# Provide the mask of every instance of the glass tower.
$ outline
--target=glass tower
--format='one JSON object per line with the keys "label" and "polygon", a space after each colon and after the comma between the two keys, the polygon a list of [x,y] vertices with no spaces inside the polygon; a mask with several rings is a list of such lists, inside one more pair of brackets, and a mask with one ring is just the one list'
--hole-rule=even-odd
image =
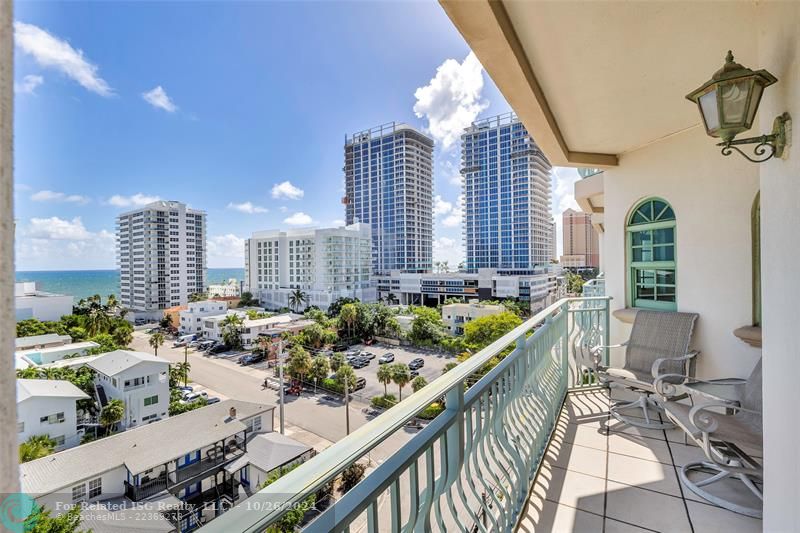
{"label": "glass tower", "polygon": [[372,260],[374,273],[387,273],[392,270],[414,273],[430,272],[432,265],[432,247],[433,225],[432,204],[433,190],[432,167],[433,140],[407,125],[393,122],[345,137],[345,195],[346,224],[359,222],[369,224],[372,232]]}
{"label": "glass tower", "polygon": [[462,175],[464,196],[463,223],[467,272],[476,272],[480,268],[491,268],[510,273],[523,274],[541,270],[550,263],[552,250],[551,177],[551,165],[522,124],[512,112],[475,122],[462,135]]}

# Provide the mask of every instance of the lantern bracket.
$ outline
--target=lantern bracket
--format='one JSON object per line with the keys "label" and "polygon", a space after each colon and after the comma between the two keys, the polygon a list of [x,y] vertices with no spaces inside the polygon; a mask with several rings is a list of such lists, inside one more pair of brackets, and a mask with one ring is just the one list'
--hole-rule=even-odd
{"label": "lantern bracket", "polygon": [[[787,144],[787,131],[791,126],[791,116],[786,112],[774,119],[772,133],[760,136],[741,139],[736,139],[719,143],[716,145],[722,147],[721,151],[722,155],[727,156],[731,154],[734,150],[739,153],[748,160],[755,163],[763,163],[774,157],[782,157],[784,149]],[[755,157],[750,157],[736,145],[746,145],[748,144],[757,144],[753,149],[753,153]]]}

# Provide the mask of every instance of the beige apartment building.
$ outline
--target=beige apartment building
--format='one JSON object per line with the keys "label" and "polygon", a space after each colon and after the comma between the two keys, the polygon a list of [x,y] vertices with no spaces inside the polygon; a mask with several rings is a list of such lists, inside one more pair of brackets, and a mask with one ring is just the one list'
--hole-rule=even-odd
{"label": "beige apartment building", "polygon": [[563,211],[563,249],[561,259],[561,266],[578,268],[589,267],[599,268],[600,262],[598,235],[591,223],[591,214],[585,213],[571,209]]}

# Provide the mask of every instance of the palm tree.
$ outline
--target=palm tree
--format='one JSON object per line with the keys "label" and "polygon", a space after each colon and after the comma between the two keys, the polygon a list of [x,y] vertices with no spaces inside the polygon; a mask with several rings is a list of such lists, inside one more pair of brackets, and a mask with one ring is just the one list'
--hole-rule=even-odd
{"label": "palm tree", "polygon": [[352,326],[357,318],[358,313],[358,309],[356,305],[352,303],[349,303],[342,306],[339,317],[347,324],[348,332],[348,337],[351,338],[352,336]]}
{"label": "palm tree", "polygon": [[304,302],[308,302],[308,295],[299,288],[291,292],[289,296],[289,303],[293,310],[297,311],[297,307],[299,307]]}
{"label": "palm tree", "polygon": [[188,386],[188,375],[191,369],[191,364],[188,362],[181,362],[174,364],[177,371],[183,378],[184,386]]}
{"label": "palm tree", "polygon": [[154,355],[157,356],[158,348],[164,344],[165,338],[163,334],[159,333],[156,333],[151,336],[149,340],[149,344],[154,350]]}
{"label": "palm tree", "polygon": [[100,333],[104,333],[108,331],[110,323],[109,317],[103,308],[92,308],[89,312],[86,319],[86,330],[89,336],[92,337]]}
{"label": "palm tree", "polygon": [[409,368],[406,364],[400,363],[392,365],[392,380],[398,385],[399,389],[399,397],[398,401],[402,401],[402,390],[404,386],[408,384],[411,380],[410,372]]}
{"label": "palm tree", "polygon": [[334,372],[338,371],[339,367],[346,364],[347,362],[345,355],[342,353],[337,352],[332,355],[330,359],[330,364],[331,368]]}
{"label": "palm tree", "polygon": [[357,377],[351,365],[345,364],[339,367],[336,373],[336,381],[344,388],[346,382],[347,384],[348,395],[354,391],[356,384]]}
{"label": "palm tree", "polygon": [[245,320],[239,315],[234,313],[226,316],[220,323],[222,332],[223,341],[232,348],[237,348],[241,347],[241,327]]}
{"label": "palm tree", "polygon": [[377,371],[377,378],[380,383],[384,384],[384,396],[388,395],[388,384],[393,381],[393,373],[392,369],[390,365],[380,365]]}
{"label": "palm tree", "polygon": [[391,305],[394,303],[399,303],[399,302],[398,298],[391,292],[387,294],[386,299],[387,304]]}
{"label": "palm tree", "polygon": [[125,406],[121,399],[111,399],[102,410],[99,418],[100,422],[106,430],[107,432],[110,430],[123,419],[125,411]]}
{"label": "palm tree", "polygon": [[298,345],[292,348],[287,364],[287,369],[290,375],[296,379],[302,381],[304,376],[310,372],[312,368],[313,362],[308,352],[300,346]]}
{"label": "palm tree", "polygon": [[53,453],[57,442],[48,435],[33,435],[19,446],[19,457],[20,463],[23,463],[44,457]]}
{"label": "palm tree", "polygon": [[428,384],[427,380],[422,376],[418,376],[411,381],[412,391],[417,392]]}

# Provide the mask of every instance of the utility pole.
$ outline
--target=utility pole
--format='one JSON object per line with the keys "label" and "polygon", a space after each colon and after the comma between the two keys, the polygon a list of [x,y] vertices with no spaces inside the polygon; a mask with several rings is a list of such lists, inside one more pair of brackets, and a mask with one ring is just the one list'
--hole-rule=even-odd
{"label": "utility pole", "polygon": [[346,413],[346,435],[349,435],[350,431],[349,403],[349,376],[346,376],[344,380],[345,407]]}
{"label": "utility pole", "polygon": [[285,435],[284,416],[284,389],[283,366],[283,339],[279,339],[278,365],[279,369],[279,407],[280,429],[280,433]]}
{"label": "utility pole", "polygon": [[184,371],[184,387],[188,386],[188,372],[187,368],[188,364],[188,342],[184,347],[184,364],[185,362]]}

